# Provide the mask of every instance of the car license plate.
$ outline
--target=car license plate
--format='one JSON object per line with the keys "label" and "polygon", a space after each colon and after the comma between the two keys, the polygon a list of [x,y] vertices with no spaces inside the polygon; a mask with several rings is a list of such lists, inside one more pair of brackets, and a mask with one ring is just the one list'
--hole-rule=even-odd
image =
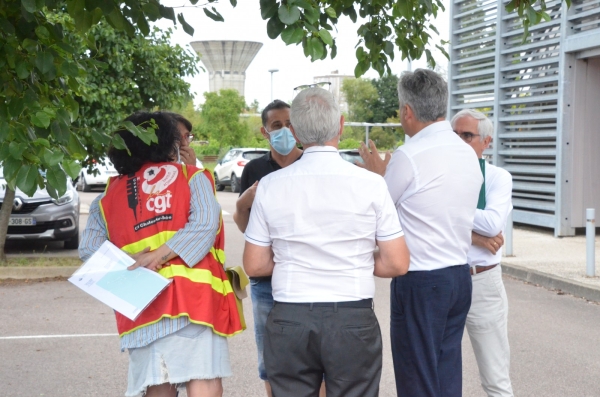
{"label": "car license plate", "polygon": [[30,217],[11,217],[9,220],[9,226],[31,226],[36,225],[36,221],[34,218]]}

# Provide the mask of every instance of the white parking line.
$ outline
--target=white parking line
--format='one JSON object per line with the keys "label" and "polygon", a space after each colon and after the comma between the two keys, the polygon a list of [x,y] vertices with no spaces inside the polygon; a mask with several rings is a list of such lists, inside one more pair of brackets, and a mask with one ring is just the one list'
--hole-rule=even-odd
{"label": "white parking line", "polygon": [[0,337],[0,340],[5,340],[26,339],[32,339],[55,338],[62,338],[85,337],[104,337],[108,336],[113,337],[119,335],[115,333],[111,333],[109,334],[77,334],[55,335],[43,335],[21,336],[14,336]]}

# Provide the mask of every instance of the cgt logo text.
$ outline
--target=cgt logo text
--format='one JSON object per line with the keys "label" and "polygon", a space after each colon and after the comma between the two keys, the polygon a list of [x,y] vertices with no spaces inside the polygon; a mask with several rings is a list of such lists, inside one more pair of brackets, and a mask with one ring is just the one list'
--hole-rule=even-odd
{"label": "cgt logo text", "polygon": [[167,190],[166,194],[161,194],[149,197],[146,203],[146,208],[150,211],[152,211],[158,214],[164,213],[168,208],[171,208],[171,200],[172,196],[171,192]]}

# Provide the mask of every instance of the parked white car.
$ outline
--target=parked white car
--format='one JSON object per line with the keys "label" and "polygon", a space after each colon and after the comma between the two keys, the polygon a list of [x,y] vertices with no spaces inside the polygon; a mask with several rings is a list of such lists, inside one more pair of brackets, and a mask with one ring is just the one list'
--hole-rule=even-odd
{"label": "parked white car", "polygon": [[[94,163],[93,170],[89,170],[85,168],[82,169],[75,183],[76,189],[87,193],[93,188],[100,187],[104,188],[107,184],[109,178],[118,175],[118,173],[112,164],[108,159],[103,159],[104,165],[102,165],[98,162]],[[97,172],[93,171],[97,170]]]}
{"label": "parked white car", "polygon": [[227,152],[224,157],[220,159],[214,169],[214,175],[216,190],[220,191],[224,190],[225,186],[231,186],[231,191],[237,194],[240,190],[240,179],[244,167],[249,161],[260,157],[264,155],[268,152],[268,149],[260,148],[235,148]]}

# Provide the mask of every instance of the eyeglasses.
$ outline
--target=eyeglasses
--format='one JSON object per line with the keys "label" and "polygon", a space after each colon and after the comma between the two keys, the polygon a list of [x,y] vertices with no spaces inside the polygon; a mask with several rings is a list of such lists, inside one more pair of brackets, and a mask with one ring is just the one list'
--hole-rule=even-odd
{"label": "eyeglasses", "polygon": [[479,134],[475,134],[470,132],[457,133],[456,131],[456,133],[461,139],[467,143],[470,143],[475,136],[480,136]]}
{"label": "eyeglasses", "polygon": [[190,133],[191,134],[187,134],[185,135],[188,141],[188,143],[191,143],[193,141],[194,137],[194,135]]}
{"label": "eyeglasses", "polygon": [[307,84],[298,86],[293,89],[293,96],[295,97],[300,91],[311,88],[321,88],[330,91],[331,86],[332,82],[318,82],[320,83]]}

